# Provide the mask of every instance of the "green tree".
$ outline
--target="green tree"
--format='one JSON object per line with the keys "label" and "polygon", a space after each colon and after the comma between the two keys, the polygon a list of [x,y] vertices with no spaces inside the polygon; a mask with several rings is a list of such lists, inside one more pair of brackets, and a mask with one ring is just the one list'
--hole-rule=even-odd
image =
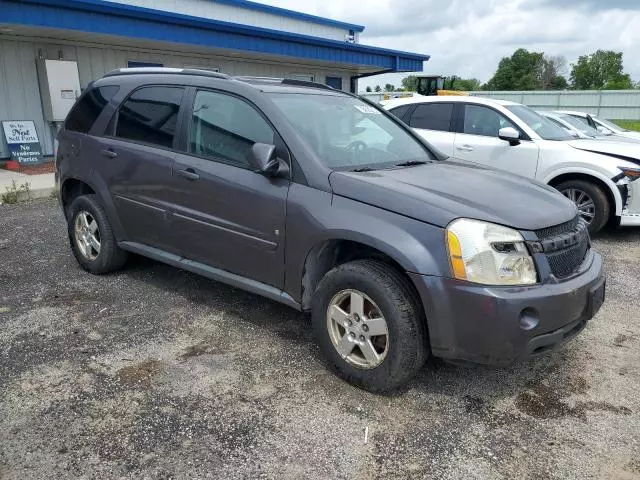
{"label": "green tree", "polygon": [[381,85],[376,85],[374,90],[376,91],[374,92],[381,92],[382,90],[380,86]]}
{"label": "green tree", "polygon": [[456,78],[453,84],[452,90],[463,91],[476,91],[481,89],[481,83],[478,79],[472,78],[468,79]]}
{"label": "green tree", "polygon": [[405,91],[417,91],[418,79],[415,75],[410,75],[402,79],[402,89]]}
{"label": "green tree", "polygon": [[366,92],[370,93],[371,91],[372,93],[372,88],[369,86],[366,87]]}
{"label": "green tree", "polygon": [[549,56],[545,55],[542,62],[540,80],[541,78],[541,88],[545,90],[558,90],[567,89],[568,83],[564,75],[566,68],[566,59],[562,56]]}
{"label": "green tree", "polygon": [[391,92],[395,91],[395,86],[392,84],[389,83],[385,84],[384,90],[387,92]]}
{"label": "green tree", "polygon": [[629,75],[623,72],[623,65],[622,52],[599,50],[594,53],[587,55],[580,56],[575,64],[572,64],[570,79],[572,88],[585,90],[592,89],[629,89],[633,88],[633,83]]}
{"label": "green tree", "polygon": [[542,88],[541,76],[544,63],[544,53],[530,52],[526,49],[520,48],[514,52],[511,57],[505,57],[500,61],[497,69],[494,75],[486,85],[487,89],[492,90],[534,90]]}

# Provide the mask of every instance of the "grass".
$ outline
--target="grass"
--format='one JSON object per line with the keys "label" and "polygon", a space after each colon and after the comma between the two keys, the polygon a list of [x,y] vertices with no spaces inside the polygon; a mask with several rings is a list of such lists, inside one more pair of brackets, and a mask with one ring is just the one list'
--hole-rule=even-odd
{"label": "grass", "polygon": [[640,131],[640,120],[613,120],[613,122],[621,127],[629,130]]}

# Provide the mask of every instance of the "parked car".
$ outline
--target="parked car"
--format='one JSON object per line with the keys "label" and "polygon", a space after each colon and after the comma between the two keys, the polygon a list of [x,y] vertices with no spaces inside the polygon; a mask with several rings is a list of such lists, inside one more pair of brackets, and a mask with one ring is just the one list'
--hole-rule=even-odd
{"label": "parked car", "polygon": [[614,134],[610,132],[604,133],[581,120],[568,114],[550,111],[537,111],[537,113],[547,118],[560,127],[565,129],[574,138],[603,140],[613,142],[623,142],[640,144],[640,138],[637,139]]}
{"label": "parked car", "polygon": [[118,69],[92,84],[77,102],[60,133],[56,167],[71,248],[81,267],[97,275],[122,268],[130,251],[253,292],[311,314],[312,328],[329,365],[349,382],[372,391],[390,390],[408,381],[431,354],[446,358],[501,365],[553,350],[578,333],[604,302],[605,283],[601,257],[591,247],[588,231],[575,206],[555,190],[525,178],[471,164],[447,160],[395,117],[355,96],[322,85],[294,80],[235,78],[204,70],[148,69]]}
{"label": "parked car", "polygon": [[575,203],[592,233],[598,232],[608,224],[640,225],[640,181],[637,186],[632,183],[640,177],[640,152],[635,144],[617,145],[615,154],[599,141],[576,140],[565,130],[526,106],[512,102],[475,97],[422,97],[389,101],[384,107],[404,121],[425,139],[445,154],[463,160],[505,170],[540,181],[556,188]]}
{"label": "parked car", "polygon": [[609,120],[603,119],[585,112],[564,110],[558,110],[557,113],[569,115],[579,120],[606,135],[614,135],[633,139],[640,140],[640,132],[633,131],[623,128]]}

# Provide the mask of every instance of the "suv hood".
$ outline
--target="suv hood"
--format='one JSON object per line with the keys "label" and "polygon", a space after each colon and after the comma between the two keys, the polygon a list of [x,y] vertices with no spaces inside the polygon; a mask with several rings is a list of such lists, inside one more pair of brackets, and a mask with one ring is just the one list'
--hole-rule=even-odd
{"label": "suv hood", "polygon": [[523,230],[534,230],[557,225],[573,219],[577,213],[575,205],[552,188],[524,177],[486,168],[479,165],[448,160],[418,166],[368,172],[333,171],[328,178],[335,194],[391,211],[432,224],[444,227],[457,218],[463,217],[487,221]]}
{"label": "suv hood", "polygon": [[606,141],[582,139],[580,140],[573,140],[569,142],[572,147],[581,150],[613,157],[633,163],[640,166],[640,144],[631,142],[607,140]]}

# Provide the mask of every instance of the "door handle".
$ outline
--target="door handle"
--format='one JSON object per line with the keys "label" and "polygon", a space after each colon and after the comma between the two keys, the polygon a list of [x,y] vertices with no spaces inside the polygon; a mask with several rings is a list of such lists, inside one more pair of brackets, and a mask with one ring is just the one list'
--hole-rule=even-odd
{"label": "door handle", "polygon": [[118,153],[117,153],[111,149],[102,149],[100,152],[102,155],[110,158],[114,158],[118,157]]}
{"label": "door handle", "polygon": [[176,174],[185,178],[192,181],[198,180],[200,178],[199,174],[196,173],[194,169],[190,168],[186,168],[188,169],[176,170]]}
{"label": "door handle", "polygon": [[457,150],[464,151],[474,151],[474,147],[473,147],[469,145],[457,145],[456,148]]}

